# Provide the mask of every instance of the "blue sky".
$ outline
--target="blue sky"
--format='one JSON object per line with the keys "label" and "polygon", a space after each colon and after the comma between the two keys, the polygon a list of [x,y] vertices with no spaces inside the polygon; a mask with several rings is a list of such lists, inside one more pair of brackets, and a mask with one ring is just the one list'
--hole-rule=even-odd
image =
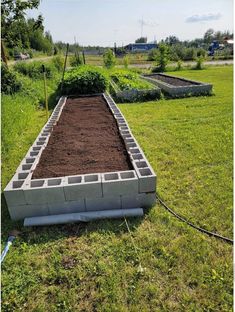
{"label": "blue sky", "polygon": [[155,37],[158,41],[170,35],[174,35],[183,40],[187,40],[202,37],[205,32],[209,27],[215,30],[228,30],[233,31],[233,0],[42,0],[38,10],[31,10],[26,14],[30,17],[36,17],[40,12],[44,18],[45,29],[50,31],[53,37],[54,41],[61,41],[73,43],[75,36],[77,42],[81,45],[90,45],[113,46],[114,41],[119,46],[134,42],[141,34],[141,21],[143,21],[143,28],[142,34],[148,37],[148,41],[153,41]]}

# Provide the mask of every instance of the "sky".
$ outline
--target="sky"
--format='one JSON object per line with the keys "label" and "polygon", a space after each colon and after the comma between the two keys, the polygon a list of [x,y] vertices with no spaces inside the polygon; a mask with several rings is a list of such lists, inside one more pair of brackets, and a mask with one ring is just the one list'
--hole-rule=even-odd
{"label": "sky", "polygon": [[26,13],[28,17],[36,17],[41,13],[44,18],[45,29],[50,31],[54,41],[61,41],[71,43],[75,41],[83,46],[92,45],[109,46],[113,46],[115,41],[119,47],[120,46],[133,42],[142,35],[147,37],[149,42],[156,40],[159,41],[170,35],[174,35],[183,40],[191,40],[197,38],[203,37],[204,33],[210,28],[223,31],[228,30],[233,33],[233,0],[41,0],[40,7],[36,10],[31,10]]}

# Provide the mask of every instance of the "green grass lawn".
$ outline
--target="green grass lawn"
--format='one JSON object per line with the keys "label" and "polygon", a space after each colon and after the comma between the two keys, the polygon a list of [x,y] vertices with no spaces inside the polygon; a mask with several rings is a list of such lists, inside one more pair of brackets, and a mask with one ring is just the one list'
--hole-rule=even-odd
{"label": "green grass lawn", "polygon": [[[157,204],[142,217],[128,220],[137,251],[137,255],[124,220],[109,220],[90,223],[25,229],[20,225],[10,222],[6,207],[2,207],[3,212],[2,225],[4,242],[10,229],[17,228],[23,230],[21,237],[14,243],[2,266],[2,311],[132,311],[233,311],[233,286],[232,247],[224,242],[204,235],[180,222]],[[202,71],[186,70],[172,74],[214,84],[214,95],[209,97],[199,97],[132,104],[123,104],[119,105],[144,152],[157,174],[158,178],[157,190],[170,207],[198,225],[232,238],[233,168],[233,154],[232,131],[233,121],[232,66],[210,67]],[[2,178],[4,187],[37,134],[43,123],[42,112],[34,109],[28,122],[17,130],[12,123],[12,131],[16,139],[16,145],[4,146]],[[3,125],[6,117],[7,113],[2,115]],[[11,112],[7,108],[6,99],[5,104],[6,112]],[[7,133],[11,135],[9,127]]]}

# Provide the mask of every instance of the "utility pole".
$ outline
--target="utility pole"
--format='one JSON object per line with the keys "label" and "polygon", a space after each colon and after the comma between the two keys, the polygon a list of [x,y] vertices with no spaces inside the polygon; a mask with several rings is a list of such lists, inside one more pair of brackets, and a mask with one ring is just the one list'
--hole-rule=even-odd
{"label": "utility pole", "polygon": [[143,26],[144,24],[143,17],[142,15],[141,24],[141,39],[143,36]]}

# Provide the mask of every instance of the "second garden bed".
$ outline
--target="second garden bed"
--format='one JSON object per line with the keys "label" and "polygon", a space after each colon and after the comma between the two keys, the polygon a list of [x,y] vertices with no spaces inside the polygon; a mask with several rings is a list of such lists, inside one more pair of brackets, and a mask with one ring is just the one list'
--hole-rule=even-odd
{"label": "second garden bed", "polygon": [[160,89],[151,83],[146,81],[136,73],[131,71],[125,70],[114,70],[110,75],[111,81],[110,85],[111,93],[117,101],[122,102],[130,102],[145,101],[156,100],[161,98],[161,93]]}
{"label": "second garden bed", "polygon": [[155,74],[143,75],[143,78],[147,81],[152,83],[159,87],[165,94],[171,97],[181,97],[197,95],[211,95],[212,93],[212,84],[204,83],[200,82],[172,76],[164,74],[160,73],[162,74]]}

